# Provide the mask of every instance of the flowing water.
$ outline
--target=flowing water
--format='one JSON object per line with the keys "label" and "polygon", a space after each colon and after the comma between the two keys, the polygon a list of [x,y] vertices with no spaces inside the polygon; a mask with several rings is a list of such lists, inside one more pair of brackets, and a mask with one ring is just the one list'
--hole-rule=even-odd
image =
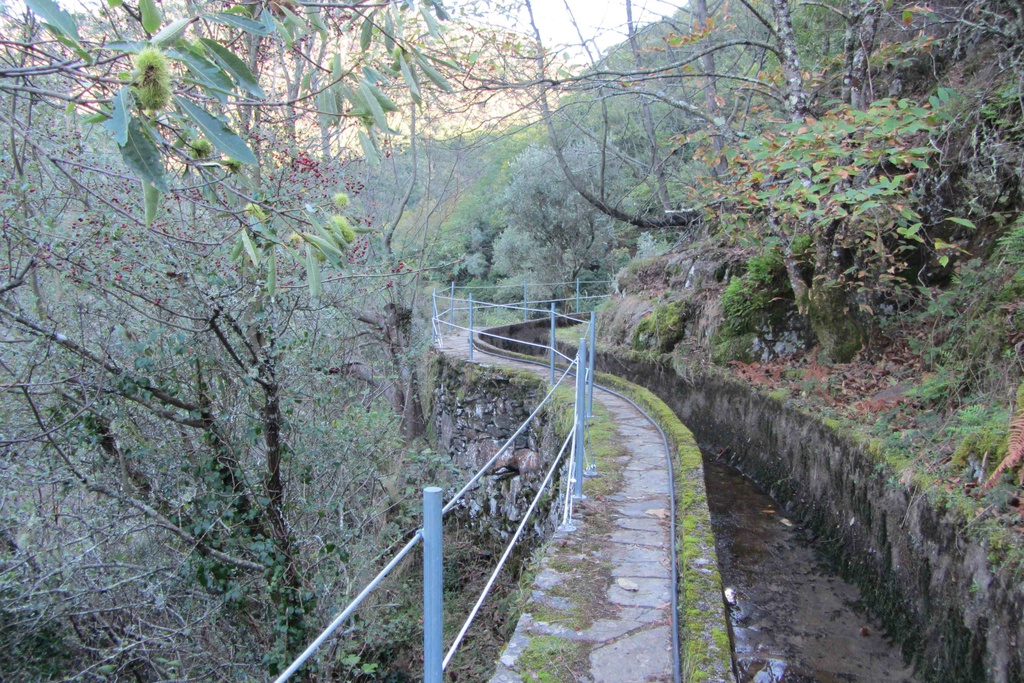
{"label": "flowing water", "polygon": [[748,478],[724,463],[705,457],[705,476],[719,562],[730,615],[735,657],[740,683],[917,683],[910,666],[905,664],[898,648],[890,643],[862,602],[858,588],[840,578],[819,557],[811,542],[811,534],[787,518],[783,510]]}

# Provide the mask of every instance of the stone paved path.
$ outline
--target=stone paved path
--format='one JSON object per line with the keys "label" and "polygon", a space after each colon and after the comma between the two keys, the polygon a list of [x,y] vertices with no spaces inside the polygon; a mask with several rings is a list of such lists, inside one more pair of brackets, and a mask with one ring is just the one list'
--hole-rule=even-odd
{"label": "stone paved path", "polygon": [[[584,481],[585,500],[577,504],[574,531],[558,530],[548,545],[532,587],[532,595],[490,683],[516,683],[532,681],[577,681],[581,683],[663,683],[672,681],[671,584],[669,510],[669,484],[663,444],[659,433],[631,404],[597,390],[593,400],[605,410],[614,424],[614,443],[619,451],[600,465],[601,475]],[[466,359],[469,351],[465,333],[444,338],[444,352]],[[487,356],[476,350],[474,361],[480,363],[515,366],[548,376],[545,368]]]}

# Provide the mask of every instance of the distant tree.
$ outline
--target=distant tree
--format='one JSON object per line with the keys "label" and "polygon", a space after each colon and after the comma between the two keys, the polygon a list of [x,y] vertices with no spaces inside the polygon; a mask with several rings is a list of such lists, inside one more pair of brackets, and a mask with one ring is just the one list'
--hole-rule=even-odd
{"label": "distant tree", "polygon": [[[613,220],[583,199],[561,173],[554,152],[548,147],[535,145],[528,148],[514,160],[509,169],[509,184],[504,193],[503,206],[508,225],[495,242],[493,274],[520,280],[524,277],[545,282],[573,281],[586,270],[597,269],[614,241]],[[578,178],[594,184],[601,153],[590,144],[580,142],[564,153]]]}

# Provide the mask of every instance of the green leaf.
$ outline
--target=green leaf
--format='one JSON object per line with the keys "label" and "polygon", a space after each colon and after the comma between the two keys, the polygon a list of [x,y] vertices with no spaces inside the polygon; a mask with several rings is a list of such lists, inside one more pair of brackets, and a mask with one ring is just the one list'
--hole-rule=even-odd
{"label": "green leaf", "polygon": [[401,72],[406,84],[409,89],[411,97],[416,104],[421,104],[422,100],[419,85],[414,76],[411,67],[405,59],[404,54],[399,54],[399,64]]}
{"label": "green leaf", "polygon": [[238,84],[249,93],[259,98],[265,98],[265,93],[260,87],[255,77],[245,63],[237,56],[215,41],[207,38],[200,38],[200,42],[208,51],[216,62],[224,69],[229,72]]}
{"label": "green leaf", "polygon": [[319,93],[316,98],[318,111],[320,116],[321,124],[326,127],[340,122],[340,110],[338,104],[338,98],[336,88],[332,86]]}
{"label": "green leaf", "polygon": [[388,53],[392,53],[395,47],[394,35],[396,35],[394,22],[390,13],[386,13],[384,16],[385,20],[385,25],[383,33],[385,47]]}
{"label": "green leaf", "polygon": [[282,25],[286,29],[286,33],[291,38],[290,42],[286,37],[286,43],[290,47],[292,42],[305,36],[308,31],[308,27],[305,21],[286,7],[281,4],[280,9],[285,18],[278,23],[279,29]]}
{"label": "green leaf", "polygon": [[223,153],[243,163],[256,164],[257,159],[248,146],[226,123],[184,97],[176,96],[175,100],[209,140]]}
{"label": "green leaf", "polygon": [[426,4],[421,4],[420,8],[420,12],[424,19],[427,25],[429,35],[434,38],[438,37],[439,29],[436,19],[431,13]]}
{"label": "green leaf", "polygon": [[428,59],[420,54],[416,54],[417,62],[425,74],[431,81],[445,92],[451,93],[453,91],[451,86],[447,80],[428,63]]}
{"label": "green leaf", "polygon": [[265,37],[273,34],[273,28],[269,28],[262,22],[231,12],[218,12],[218,13],[203,15],[203,18],[215,23],[239,29],[258,36]]}
{"label": "green leaf", "polygon": [[956,217],[948,217],[944,220],[952,222],[970,229],[976,229],[976,225],[970,220]]}
{"label": "green leaf", "polygon": [[254,244],[249,236],[247,229],[243,228],[240,233],[240,237],[242,241],[243,247],[254,267],[259,266],[259,255]]}
{"label": "green leaf", "polygon": [[307,232],[303,232],[302,235],[307,242],[315,245],[320,252],[335,266],[339,266],[343,255],[332,240]]}
{"label": "green leaf", "polygon": [[321,273],[319,265],[314,253],[311,245],[307,243],[305,246],[306,254],[306,260],[307,280],[309,287],[311,297],[318,297],[322,292]]}
{"label": "green leaf", "polygon": [[53,33],[71,38],[77,45],[79,38],[76,22],[70,13],[64,10],[52,0],[26,0],[25,4],[40,18],[44,21],[47,26]]}
{"label": "green leaf", "polygon": [[272,248],[269,255],[267,270],[267,277],[266,286],[267,294],[272,297],[275,296],[277,283],[277,277],[276,254]]}
{"label": "green leaf", "polygon": [[133,54],[137,54],[150,44],[148,41],[113,41],[106,44],[105,48],[109,50]]}
{"label": "green leaf", "polygon": [[120,147],[120,152],[125,163],[138,178],[151,184],[159,190],[166,192],[168,188],[162,158],[158,149],[154,143],[145,132],[137,118],[131,118],[127,128],[126,143]]}
{"label": "green leaf", "polygon": [[364,20],[361,30],[360,41],[361,50],[364,52],[368,50],[371,44],[372,37],[374,26],[372,22],[373,13],[371,12]]}
{"label": "green leaf", "polygon": [[384,130],[389,130],[387,119],[384,111],[372,90],[373,86],[364,80],[360,85],[360,92],[372,115],[375,123],[378,127]]}
{"label": "green leaf", "polygon": [[129,112],[133,95],[129,87],[125,85],[111,99],[112,110],[109,119],[105,121],[103,125],[110,133],[119,146],[123,147],[127,142],[128,134]]}
{"label": "green leaf", "polygon": [[162,20],[161,12],[156,5],[155,0],[139,0],[139,8],[141,16],[142,25],[145,31],[149,34],[155,34],[160,27]]}
{"label": "green leaf", "polygon": [[381,107],[386,112],[393,112],[398,110],[397,105],[384,93],[375,85],[367,82],[366,84],[370,91]]}
{"label": "green leaf", "polygon": [[[225,71],[215,64],[204,57],[190,52],[183,52],[175,49],[167,50],[167,56],[183,63],[196,78],[203,87],[216,94],[222,93],[231,94],[234,90],[234,83]],[[223,102],[227,100],[223,97],[218,97]]]}
{"label": "green leaf", "polygon": [[321,37],[323,40],[327,40],[328,34],[327,26],[324,24],[321,12],[319,7],[306,7],[306,13],[307,23],[313,27]]}
{"label": "green leaf", "polygon": [[380,161],[380,154],[375,143],[365,131],[359,129],[358,134],[359,141],[368,162],[372,165],[378,165]]}
{"label": "green leaf", "polygon": [[144,195],[145,217],[146,228],[150,227],[157,214],[162,194],[161,191],[148,182],[142,181]]}
{"label": "green leaf", "polygon": [[162,47],[175,42],[184,32],[184,30],[196,19],[187,17],[175,21],[167,25],[151,38],[151,42],[156,45]]}

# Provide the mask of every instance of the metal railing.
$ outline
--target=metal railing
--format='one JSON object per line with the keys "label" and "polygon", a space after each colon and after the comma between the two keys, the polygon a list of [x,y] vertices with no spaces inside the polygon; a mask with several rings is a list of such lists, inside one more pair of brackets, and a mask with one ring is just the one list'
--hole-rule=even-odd
{"label": "metal railing", "polygon": [[[437,291],[433,294],[432,338],[436,346],[442,346],[445,336],[457,331],[467,331],[469,358],[473,359],[474,340],[481,312],[511,311],[518,315],[540,314],[550,318],[550,337],[548,345],[529,343],[488,333],[489,338],[503,339],[544,349],[550,360],[550,389],[530,415],[483,466],[442,506],[443,490],[434,486],[423,489],[423,524],[359,594],[351,601],[274,682],[283,683],[302,667],[331,635],[352,616],[366,599],[419,543],[423,542],[424,612],[424,683],[441,683],[443,672],[452,660],[543,496],[552,485],[567,453],[569,458],[564,470],[568,480],[561,501],[561,527],[572,531],[573,502],[583,499],[582,485],[584,476],[593,472],[593,462],[587,463],[587,425],[592,412],[595,324],[595,316],[591,312],[585,334],[580,339],[576,357],[572,358],[558,351],[555,341],[556,320],[560,318],[583,324],[587,321],[556,311],[556,304],[574,302],[577,312],[583,301],[605,297],[581,295],[577,281],[576,297],[530,301],[525,297],[522,305],[474,302],[472,292],[464,299],[456,297],[453,284],[447,307],[439,311]],[[443,653],[443,530],[442,520],[512,447],[569,376],[575,376],[574,418],[572,427],[476,602],[447,650]],[[566,362],[566,366],[556,378],[556,356]],[[537,308],[536,304],[546,304],[547,308]]]}

